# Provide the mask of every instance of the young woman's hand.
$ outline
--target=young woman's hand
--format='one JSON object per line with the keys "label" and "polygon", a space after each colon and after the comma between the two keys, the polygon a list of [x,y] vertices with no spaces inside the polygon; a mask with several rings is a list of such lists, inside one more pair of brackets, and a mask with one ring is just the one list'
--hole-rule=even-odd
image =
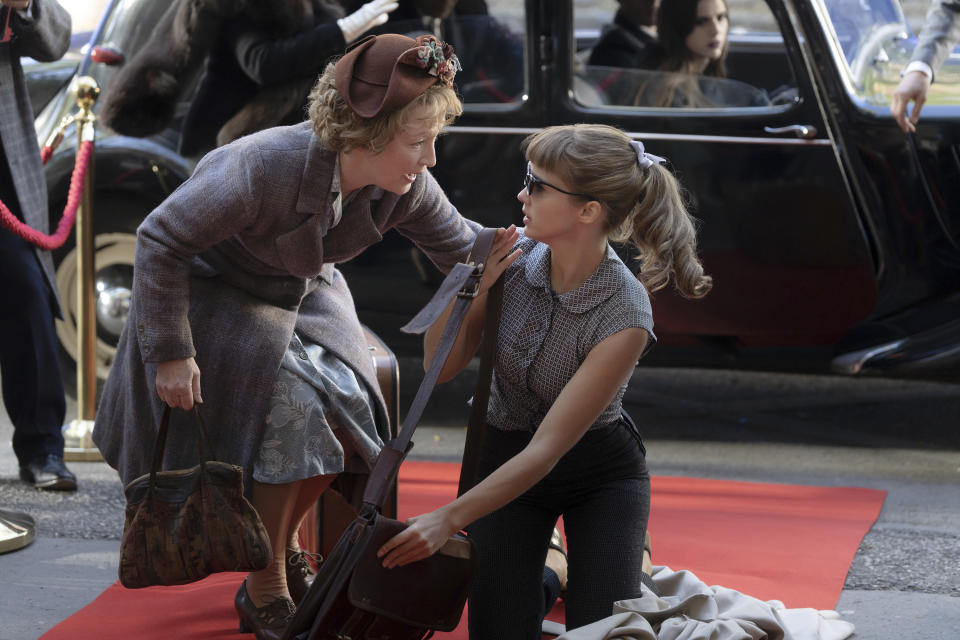
{"label": "young woman's hand", "polygon": [[429,557],[442,547],[446,542],[459,528],[453,525],[442,515],[441,510],[437,510],[432,512],[411,518],[406,521],[407,528],[386,542],[377,552],[378,557],[383,558],[382,564],[386,568],[401,566]]}
{"label": "young woman's hand", "polygon": [[511,252],[511,248],[515,245],[520,235],[515,225],[511,225],[509,228],[497,230],[496,234],[481,280],[479,293],[484,293],[490,289],[497,280],[514,261],[520,256],[521,252],[519,248]]}
{"label": "young woman's hand", "polygon": [[172,408],[192,409],[195,403],[202,403],[200,384],[200,371],[193,357],[184,359],[172,360],[159,363],[156,379],[156,387],[159,397]]}

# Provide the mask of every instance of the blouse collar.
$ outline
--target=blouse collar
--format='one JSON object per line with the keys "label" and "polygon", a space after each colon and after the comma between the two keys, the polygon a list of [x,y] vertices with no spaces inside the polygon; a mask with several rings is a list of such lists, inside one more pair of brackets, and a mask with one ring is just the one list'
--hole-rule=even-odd
{"label": "blouse collar", "polygon": [[[608,243],[605,257],[591,276],[577,287],[567,292],[555,296],[564,308],[571,313],[583,313],[593,309],[611,297],[620,287],[621,277],[619,273],[625,266],[613,249]],[[532,287],[542,289],[552,293],[550,278],[551,253],[548,245],[537,242],[527,254],[525,265],[525,278]]]}

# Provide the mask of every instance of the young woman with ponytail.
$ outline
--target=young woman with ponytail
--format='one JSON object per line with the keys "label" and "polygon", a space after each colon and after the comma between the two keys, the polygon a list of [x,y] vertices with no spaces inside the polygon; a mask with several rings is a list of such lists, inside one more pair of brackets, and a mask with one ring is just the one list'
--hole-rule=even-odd
{"label": "young woman with ponytail", "polygon": [[[504,277],[504,301],[478,484],[458,499],[432,512],[410,519],[408,527],[379,550],[386,567],[408,564],[434,553],[451,534],[468,526],[478,550],[478,569],[468,606],[471,639],[539,639],[545,604],[541,582],[552,531],[559,516],[563,515],[570,554],[566,606],[568,630],[608,616],[614,600],[640,597],[643,544],[650,504],[650,485],[641,438],[622,413],[621,401],[635,363],[655,341],[648,293],[672,284],[684,297],[701,298],[712,286],[696,255],[695,226],[685,207],[678,182],[657,158],[616,128],[583,124],[548,128],[526,139],[523,146],[529,164],[518,198],[523,205],[524,229],[506,229],[494,246],[481,287],[485,293],[498,277]],[[451,378],[471,360],[481,339],[486,293],[476,299],[440,379]],[[609,240],[630,240],[639,250],[640,275],[635,277],[609,245]],[[425,338],[425,360],[430,362],[446,317],[441,317]]]}

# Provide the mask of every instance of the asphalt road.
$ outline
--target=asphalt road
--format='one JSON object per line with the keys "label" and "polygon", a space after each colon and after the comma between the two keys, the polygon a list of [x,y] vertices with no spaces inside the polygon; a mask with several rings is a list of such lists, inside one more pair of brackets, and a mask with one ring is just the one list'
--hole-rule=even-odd
{"label": "asphalt road", "polygon": [[[878,488],[888,492],[881,516],[863,541],[850,570],[837,610],[857,626],[857,638],[955,639],[960,620],[960,385],[931,382],[696,370],[640,368],[632,381],[628,407],[644,432],[652,474],[683,475],[751,481]],[[16,462],[9,444],[12,429],[5,413],[0,416],[0,508],[29,512],[38,522],[37,540],[26,549],[0,556],[0,640],[32,639],[89,602],[114,580],[124,501],[118,479],[105,463],[71,462],[81,481],[77,494],[40,493],[18,482]],[[413,458],[455,461],[462,450],[465,399],[470,395],[470,371],[441,388],[417,432]],[[408,406],[420,374],[416,362],[401,361],[401,406]]]}

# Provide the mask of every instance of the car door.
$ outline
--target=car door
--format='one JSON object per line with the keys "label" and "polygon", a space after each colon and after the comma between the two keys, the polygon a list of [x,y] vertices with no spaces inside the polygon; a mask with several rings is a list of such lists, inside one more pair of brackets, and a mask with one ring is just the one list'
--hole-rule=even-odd
{"label": "car door", "polygon": [[809,35],[808,47],[821,53],[819,82],[839,134],[838,145],[853,174],[868,217],[878,239],[880,299],[875,319],[847,341],[852,348],[873,349],[909,336],[942,334],[919,349],[895,349],[900,364],[910,359],[907,351],[922,352],[925,359],[948,350],[958,351],[960,306],[960,56],[955,54],[937,71],[915,134],[905,134],[890,115],[890,100],[916,43],[897,0],[865,0],[856,4],[845,0],[816,0],[795,4],[798,20]]}
{"label": "car door", "polygon": [[542,65],[550,96],[550,121],[556,124],[586,122],[614,124],[644,142],[650,152],[666,157],[689,194],[692,212],[699,221],[700,248],[707,273],[714,277],[714,290],[702,301],[687,301],[667,289],[654,294],[655,323],[663,345],[713,345],[719,358],[744,360],[771,347],[800,347],[803,354],[820,344],[825,349],[874,310],[877,295],[872,247],[835,146],[835,135],[823,117],[824,106],[810,77],[813,71],[799,48],[800,35],[780,0],[729,0],[730,38],[727,77],[702,91],[712,99],[697,106],[655,106],[643,96],[657,70],[592,65],[589,61],[604,26],[613,23],[617,2],[539,2],[544,32],[555,54]]}

